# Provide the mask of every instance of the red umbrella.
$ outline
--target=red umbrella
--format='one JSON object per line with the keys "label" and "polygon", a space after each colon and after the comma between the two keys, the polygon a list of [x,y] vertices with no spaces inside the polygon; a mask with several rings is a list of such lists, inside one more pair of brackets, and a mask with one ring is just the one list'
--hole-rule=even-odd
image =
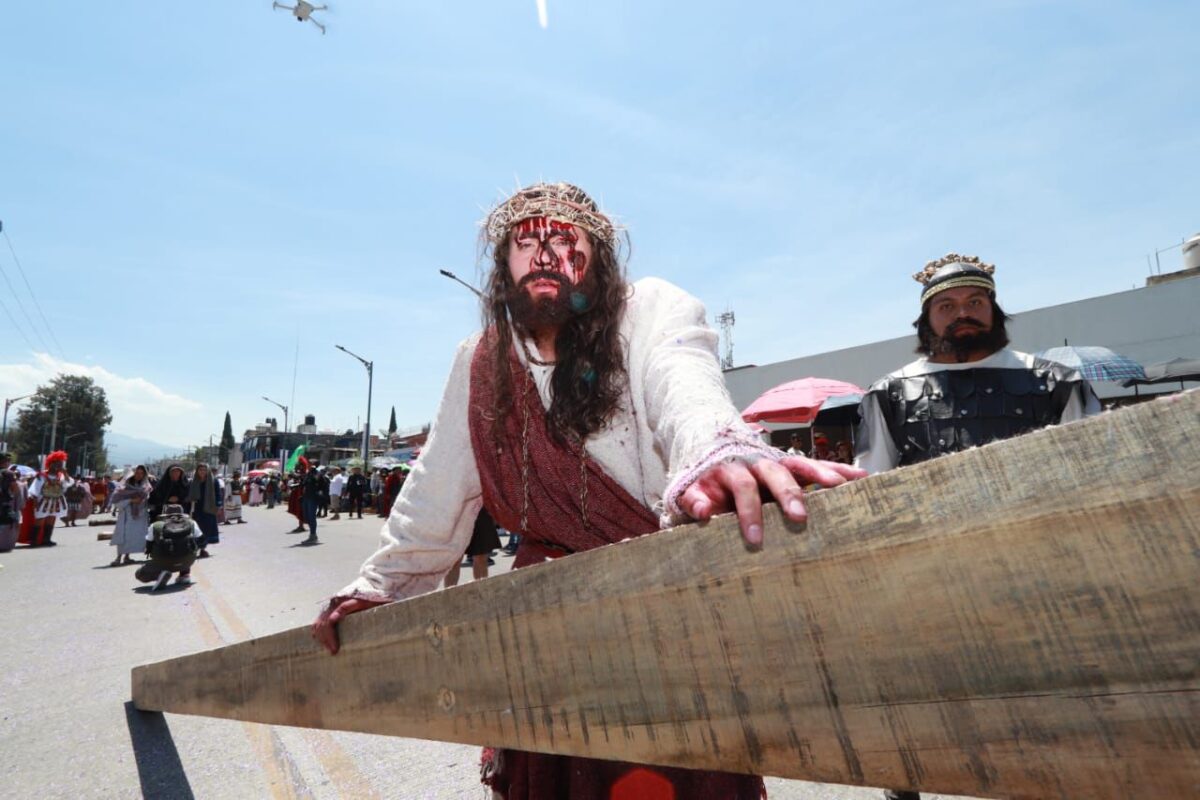
{"label": "red umbrella", "polygon": [[863,389],[850,383],[828,379],[808,377],[785,383],[768,390],[742,411],[741,417],[748,422],[767,422],[808,424],[814,420],[824,403],[832,399],[839,399],[845,402],[856,402],[865,393]]}

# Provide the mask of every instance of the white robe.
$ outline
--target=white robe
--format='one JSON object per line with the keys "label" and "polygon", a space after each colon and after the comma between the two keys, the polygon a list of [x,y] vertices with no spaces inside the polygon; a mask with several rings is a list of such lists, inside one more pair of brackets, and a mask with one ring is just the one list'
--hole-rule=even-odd
{"label": "white robe", "polygon": [[118,556],[132,555],[144,552],[146,539],[149,529],[148,497],[141,505],[138,514],[135,518],[131,509],[132,502],[127,499],[112,504],[117,516],[113,536],[109,543],[118,548]]}
{"label": "white robe", "polygon": [[[672,501],[706,468],[729,459],[781,458],[784,454],[766,445],[743,421],[730,400],[716,355],[717,335],[707,326],[704,305],[678,288],[655,278],[633,283],[620,329],[627,359],[628,385],[626,398],[605,429],[587,438],[586,451],[627,492],[662,514],[663,525],[684,519]],[[364,563],[359,578],[337,594],[376,600],[397,600],[432,591],[467,548],[482,500],[481,484],[472,449],[468,421],[470,366],[479,338],[478,333],[460,345],[429,437],[381,532],[381,548]],[[529,365],[544,406],[550,406],[550,379],[553,367],[530,364],[527,357],[534,344],[527,342],[517,350],[522,361]]]}

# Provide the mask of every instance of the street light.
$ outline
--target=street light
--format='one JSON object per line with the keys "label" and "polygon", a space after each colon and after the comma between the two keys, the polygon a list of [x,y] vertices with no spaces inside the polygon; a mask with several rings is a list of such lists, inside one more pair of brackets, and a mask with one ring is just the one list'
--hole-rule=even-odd
{"label": "street light", "polygon": [[285,434],[290,432],[288,425],[288,416],[289,410],[288,406],[273,400],[266,396],[262,396],[262,399],[277,406],[283,411],[285,419],[284,430]]}
{"label": "street light", "polygon": [[453,273],[445,269],[439,269],[439,273],[445,277],[457,282],[465,287],[481,299],[483,299],[483,295],[481,291],[457,276]]}
{"label": "street light", "polygon": [[27,395],[5,400],[3,416],[3,423],[2,432],[0,432],[0,450],[7,450],[7,417],[10,406],[33,395]]}
{"label": "street light", "polygon": [[335,344],[336,348],[357,359],[364,365],[368,373],[368,403],[366,419],[366,424],[364,431],[362,448],[363,470],[369,469],[369,444],[370,430],[371,408],[373,385],[373,361],[369,361],[350,351],[341,345]]}

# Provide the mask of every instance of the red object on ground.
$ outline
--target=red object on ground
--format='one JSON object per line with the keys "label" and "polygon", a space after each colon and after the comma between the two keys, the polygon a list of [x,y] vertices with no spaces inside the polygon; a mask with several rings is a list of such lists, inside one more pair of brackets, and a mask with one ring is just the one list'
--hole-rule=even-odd
{"label": "red object on ground", "polygon": [[850,383],[828,379],[809,377],[785,383],[768,390],[742,411],[741,416],[746,422],[782,422],[806,424],[812,422],[824,403],[829,399],[856,395],[861,397],[865,392],[862,388]]}

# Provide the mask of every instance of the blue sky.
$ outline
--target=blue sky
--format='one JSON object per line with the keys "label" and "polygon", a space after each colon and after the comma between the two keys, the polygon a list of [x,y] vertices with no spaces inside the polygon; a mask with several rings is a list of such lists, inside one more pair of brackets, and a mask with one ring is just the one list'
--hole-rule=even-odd
{"label": "blue sky", "polygon": [[[1146,255],[1200,229],[1200,121],[1194,2],[671,3],[549,1],[549,28],[538,27],[534,0],[395,2],[344,0],[325,16],[328,36],[259,0],[188,3],[8,3],[0,13],[0,216],[60,345],[46,348],[7,295],[16,323],[0,313],[0,393],[15,397],[62,369],[91,374],[111,393],[115,431],[180,445],[207,440],[230,410],[237,431],[276,411],[261,395],[289,403],[297,341],[299,354],[292,418],[313,412],[322,428],[354,428],[365,411],[365,370],[333,346],[335,342],[376,360],[374,420],[383,426],[393,404],[401,427],[422,424],[433,415],[455,345],[479,324],[473,296],[436,273],[442,267],[477,281],[477,222],[505,188],[542,178],[571,180],[586,188],[627,225],[633,242],[630,277],[661,276],[698,295],[711,312],[734,309],[736,363],[764,363],[905,334],[918,308],[911,272],[950,249],[996,262],[1001,298],[1009,312],[1131,288],[1145,281]],[[0,267],[21,287],[7,243],[0,242]]]}

